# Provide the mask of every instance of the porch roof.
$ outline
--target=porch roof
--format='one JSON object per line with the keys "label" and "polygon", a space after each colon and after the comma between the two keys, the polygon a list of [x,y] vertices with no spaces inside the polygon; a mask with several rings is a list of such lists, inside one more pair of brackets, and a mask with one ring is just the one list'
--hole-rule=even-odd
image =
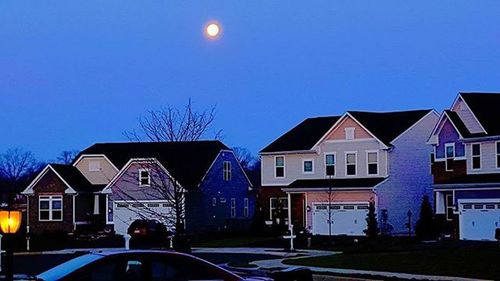
{"label": "porch roof", "polygon": [[478,186],[500,186],[500,174],[477,174],[473,175],[465,175],[445,180],[433,184],[435,189],[444,189],[465,187]]}
{"label": "porch roof", "polygon": [[369,178],[355,178],[315,179],[300,179],[295,181],[288,186],[283,188],[283,190],[298,189],[324,189],[328,188],[339,189],[372,189],[379,184],[383,182],[387,178],[381,177],[371,177]]}
{"label": "porch roof", "polygon": [[94,185],[89,182],[77,168],[71,165],[55,164],[49,164],[73,189],[79,192],[98,192],[102,190],[106,185]]}

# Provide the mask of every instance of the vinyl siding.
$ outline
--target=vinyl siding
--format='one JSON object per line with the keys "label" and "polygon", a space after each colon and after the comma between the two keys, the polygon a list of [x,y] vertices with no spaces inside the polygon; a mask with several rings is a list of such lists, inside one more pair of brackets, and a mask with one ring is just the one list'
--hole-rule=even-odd
{"label": "vinyl siding", "polygon": [[463,143],[459,139],[459,135],[452,124],[449,120],[445,119],[443,126],[438,136],[439,143],[436,147],[436,159],[445,159],[445,145],[448,143],[455,143],[455,157],[461,157],[465,156],[465,148]]}
{"label": "vinyl siding", "polygon": [[[85,156],[77,163],[76,168],[93,184],[108,184],[114,177],[118,172],[106,158],[97,156]],[[89,161],[97,161],[100,163],[101,171],[89,171]]]}
{"label": "vinyl siding", "polygon": [[452,109],[452,111],[456,112],[465,125],[471,133],[478,133],[483,132],[483,130],[480,125],[477,121],[473,114],[468,107],[462,100],[460,97],[457,102]]}
{"label": "vinyl siding", "polygon": [[467,174],[493,173],[500,173],[500,169],[496,168],[496,142],[492,141],[488,142],[481,142],[481,169],[477,170],[472,170],[472,143],[467,143],[466,146],[467,170]]}

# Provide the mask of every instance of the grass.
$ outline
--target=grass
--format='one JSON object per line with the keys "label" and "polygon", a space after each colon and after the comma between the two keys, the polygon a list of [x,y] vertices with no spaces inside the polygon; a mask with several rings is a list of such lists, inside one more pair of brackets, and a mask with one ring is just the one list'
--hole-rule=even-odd
{"label": "grass", "polygon": [[388,252],[381,251],[373,252],[355,252],[316,258],[307,258],[292,260],[285,260],[286,264],[296,265],[353,269],[409,273],[431,275],[454,276],[474,278],[497,279],[500,277],[500,267],[497,266],[500,259],[500,244],[492,242],[462,242],[448,242],[425,244],[420,247],[411,247],[411,250],[401,250],[397,251],[393,250]]}

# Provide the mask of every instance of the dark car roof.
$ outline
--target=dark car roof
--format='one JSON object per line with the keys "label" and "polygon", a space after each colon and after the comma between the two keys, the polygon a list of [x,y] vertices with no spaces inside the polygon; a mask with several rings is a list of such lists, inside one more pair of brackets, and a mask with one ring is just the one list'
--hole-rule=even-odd
{"label": "dark car roof", "polygon": [[198,186],[207,171],[221,150],[229,150],[229,148],[219,141],[188,141],[184,142],[135,142],[113,143],[97,143],[82,151],[79,156],[89,154],[104,154],[119,170],[130,160],[134,158],[156,158],[184,188],[192,188]]}

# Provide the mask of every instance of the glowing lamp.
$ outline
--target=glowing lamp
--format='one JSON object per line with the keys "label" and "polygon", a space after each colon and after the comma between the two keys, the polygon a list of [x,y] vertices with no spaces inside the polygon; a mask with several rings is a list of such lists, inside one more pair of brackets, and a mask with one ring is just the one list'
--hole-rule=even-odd
{"label": "glowing lamp", "polygon": [[22,215],[21,211],[13,210],[1,210],[0,213],[0,227],[3,233],[8,234],[12,234],[16,233],[19,229],[21,224],[22,216]]}

